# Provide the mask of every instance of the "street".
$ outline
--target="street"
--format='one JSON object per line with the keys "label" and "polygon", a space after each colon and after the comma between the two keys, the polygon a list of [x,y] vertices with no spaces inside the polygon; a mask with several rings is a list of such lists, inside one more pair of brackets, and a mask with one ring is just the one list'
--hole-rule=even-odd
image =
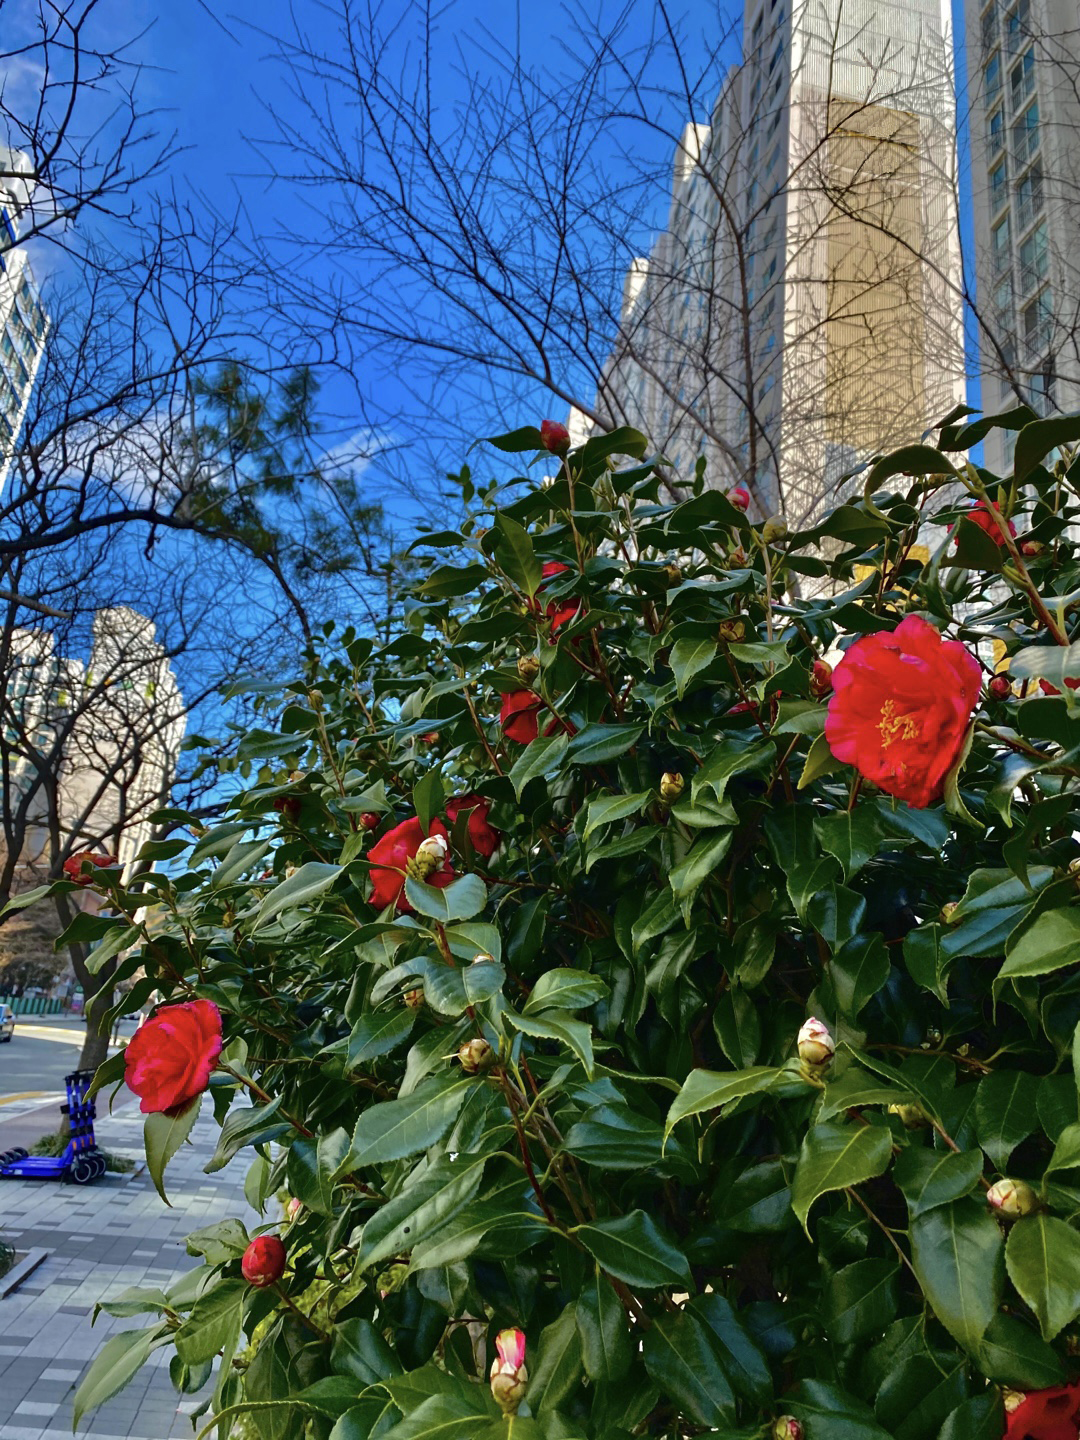
{"label": "street", "polygon": [[[9,1043],[0,1044],[0,1150],[30,1145],[43,1134],[57,1127],[60,1119],[59,1107],[65,1100],[64,1078],[77,1064],[85,1034],[85,1023],[82,1017],[54,1016],[17,1017],[14,1039]],[[123,1027],[124,1035],[130,1034],[132,1026],[130,1022]]]}

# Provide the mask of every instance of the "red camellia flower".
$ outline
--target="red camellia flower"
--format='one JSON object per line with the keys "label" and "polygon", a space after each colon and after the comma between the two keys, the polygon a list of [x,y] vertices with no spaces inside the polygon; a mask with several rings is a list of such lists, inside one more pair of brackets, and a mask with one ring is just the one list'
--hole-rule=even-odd
{"label": "red camellia flower", "polygon": [[[581,609],[581,600],[572,597],[562,600],[553,600],[547,604],[545,611],[546,617],[550,621],[552,633],[557,632],[560,627],[574,619]],[[547,581],[562,573],[570,573],[570,567],[559,562],[546,562],[542,568],[543,581]],[[534,598],[529,601],[530,608],[535,612],[539,611],[539,602]]]}
{"label": "red camellia flower", "polygon": [[500,723],[507,738],[521,744],[527,744],[536,739],[539,732],[538,716],[545,707],[544,701],[532,692],[523,690],[502,695]]}
{"label": "red camellia flower", "polygon": [[244,1279],[257,1288],[268,1287],[280,1279],[286,1265],[286,1249],[281,1239],[273,1235],[261,1235],[251,1241],[242,1257],[241,1268]]}
{"label": "red camellia flower", "polygon": [[727,498],[733,506],[744,512],[748,510],[750,504],[751,498],[749,491],[744,486],[734,486],[727,493]]}
{"label": "red camellia flower", "polygon": [[879,633],[863,637],[851,646],[833,672],[834,694],[829,704],[825,732],[832,753],[885,791],[921,809],[940,797],[946,775],[959,756],[981,687],[981,671],[977,660],[958,642],[944,640],[938,630],[918,616],[909,616],[891,633]]}
{"label": "red camellia flower", "polygon": [[490,800],[475,794],[449,798],[446,804],[446,815],[452,827],[464,810],[469,812],[467,828],[470,840],[475,851],[484,858],[489,858],[498,847],[502,835],[487,823],[487,817],[490,810]]}
{"label": "red camellia flower", "polygon": [[550,453],[562,457],[570,450],[570,435],[566,426],[561,423],[546,419],[541,422],[540,431],[543,445]]}
{"label": "red camellia flower", "polygon": [[[966,512],[963,518],[975,525],[991,537],[999,547],[1005,546],[1005,539],[991,513],[991,508],[1000,513],[1000,507],[994,502],[979,500]],[[1017,533],[1015,525],[1009,520],[1007,523],[1009,534],[1014,537]]]}
{"label": "red camellia flower", "polygon": [[1004,1440],[1076,1440],[1080,1432],[1080,1382],[1029,1393],[1020,1405],[1008,1415]]}
{"label": "red camellia flower", "polygon": [[70,856],[63,864],[63,870],[65,877],[79,885],[86,886],[93,884],[96,878],[95,871],[105,869],[119,869],[119,858],[105,853],[80,852]]}
{"label": "red camellia flower", "polygon": [[[1054,696],[1062,694],[1061,690],[1050,682],[1043,679],[1038,681],[1041,692],[1048,696]],[[1074,691],[1080,688],[1080,679],[1066,679],[1065,684],[1067,688]]]}
{"label": "red camellia flower", "polygon": [[136,1031],[125,1050],[125,1079],[128,1086],[140,1099],[140,1110],[144,1113],[170,1112],[181,1108],[206,1089],[223,1043],[221,1016],[216,1004],[204,998],[162,1008]]}
{"label": "red camellia flower", "polygon": [[[427,838],[438,836],[445,841],[449,838],[442,820],[433,819],[426,835],[422,829],[419,819],[415,816],[400,823],[380,838],[370,849],[369,858],[374,867],[370,872],[373,885],[371,903],[380,910],[395,901],[398,911],[411,911],[412,907],[404,894],[406,862],[415,856],[422,842]],[[448,861],[442,867],[429,875],[426,882],[439,888],[444,888],[454,880],[454,871]]]}

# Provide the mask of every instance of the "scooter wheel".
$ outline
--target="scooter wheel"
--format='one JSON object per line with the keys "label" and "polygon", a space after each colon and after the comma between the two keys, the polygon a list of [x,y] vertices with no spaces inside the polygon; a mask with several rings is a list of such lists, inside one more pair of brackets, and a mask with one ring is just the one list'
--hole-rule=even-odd
{"label": "scooter wheel", "polygon": [[100,1154],[95,1154],[92,1158],[96,1171],[96,1178],[102,1178],[106,1174],[107,1168],[107,1163],[104,1156]]}
{"label": "scooter wheel", "polygon": [[26,1148],[18,1147],[8,1152],[8,1160],[13,1161],[20,1160],[28,1158],[29,1152]]}
{"label": "scooter wheel", "polygon": [[88,1184],[96,1178],[96,1168],[89,1156],[78,1156],[71,1167],[71,1180],[78,1185]]}

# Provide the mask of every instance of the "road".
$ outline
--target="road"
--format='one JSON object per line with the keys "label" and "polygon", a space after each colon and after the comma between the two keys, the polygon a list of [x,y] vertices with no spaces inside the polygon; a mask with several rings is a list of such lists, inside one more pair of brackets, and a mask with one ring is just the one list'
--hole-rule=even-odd
{"label": "road", "polygon": [[[14,1040],[0,1044],[0,1149],[29,1145],[44,1133],[57,1128],[60,1119],[59,1107],[65,1100],[64,1077],[76,1067],[85,1033],[85,1022],[79,1017],[51,1016],[29,1016],[17,1019]],[[131,1023],[124,1026],[124,1033],[131,1033]]]}

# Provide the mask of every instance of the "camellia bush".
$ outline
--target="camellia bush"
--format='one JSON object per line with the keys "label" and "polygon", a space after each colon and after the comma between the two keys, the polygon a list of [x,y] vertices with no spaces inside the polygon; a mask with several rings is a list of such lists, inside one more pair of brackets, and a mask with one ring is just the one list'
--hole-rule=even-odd
{"label": "camellia bush", "polygon": [[[162,1003],[97,1085],[130,1084],[146,1113],[146,1157],[158,1187],[202,1107],[221,1123],[209,1174],[241,1165],[257,1227],[226,1217],[187,1241],[200,1263],[171,1288],[109,1296],[102,1308],[132,1324],[108,1340],[77,1392],[77,1418],[111,1395],[162,1347],[178,1390],[205,1395],[199,1433],[282,1440],[610,1440],[714,1434],[725,1440],[1074,1440],[1080,1429],[1080,668],[1080,466],[1068,453],[1080,424],[1019,411],[972,423],[957,414],[936,438],[876,462],[860,493],[803,534],[749,520],[745,491],[671,490],[642,436],[626,429],[571,450],[563,427],[525,428],[491,443],[549,478],[479,492],[460,475],[470,519],[460,532],[423,537],[430,564],[392,644],[327,629],[288,685],[260,692],[263,726],[237,739],[238,791],[222,822],[148,847],[167,867],[124,888],[114,868],[88,867],[109,911],[74,922],[134,982],[125,1007]],[[967,458],[993,424],[1016,432],[1014,474],[998,479]]]}

